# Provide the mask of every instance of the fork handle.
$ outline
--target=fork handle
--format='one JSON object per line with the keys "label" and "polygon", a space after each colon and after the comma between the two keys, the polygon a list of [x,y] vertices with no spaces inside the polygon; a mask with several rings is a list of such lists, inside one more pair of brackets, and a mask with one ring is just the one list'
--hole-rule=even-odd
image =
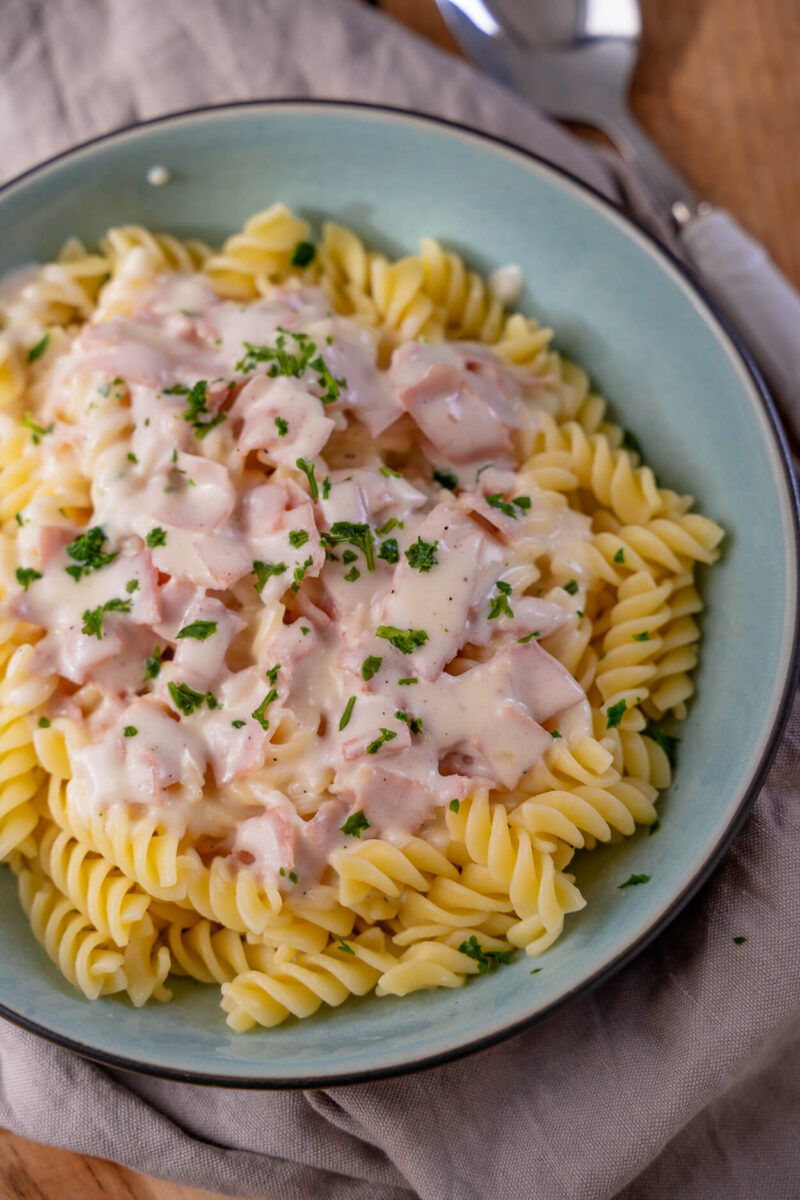
{"label": "fork handle", "polygon": [[700,279],[750,347],[782,404],[782,415],[800,443],[800,295],[771,259],[762,245],[745,232],[727,211],[702,204],[681,228],[681,236],[689,259]]}

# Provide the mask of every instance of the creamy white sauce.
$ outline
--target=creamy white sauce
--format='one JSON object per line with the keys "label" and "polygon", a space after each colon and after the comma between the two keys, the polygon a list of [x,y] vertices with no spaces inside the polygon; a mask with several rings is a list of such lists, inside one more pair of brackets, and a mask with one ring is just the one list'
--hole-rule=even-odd
{"label": "creamy white sauce", "polygon": [[[87,712],[89,743],[75,751],[69,797],[85,815],[119,804],[144,806],[181,834],[247,865],[282,890],[314,888],[334,850],[355,840],[340,827],[358,813],[355,832],[401,843],[476,782],[511,789],[547,748],[556,719],[562,731],[586,728],[586,698],[578,684],[535,640],[576,620],[566,592],[562,603],[530,594],[543,555],[569,562],[589,535],[589,520],[567,508],[551,510],[517,473],[512,440],[524,405],[536,404],[535,385],[480,346],[409,344],[396,350],[388,370],[379,370],[374,338],[355,323],[331,314],[321,291],[285,287],[249,306],[218,300],[201,276],[172,275],[144,288],[134,252],[100,301],[107,318],[86,326],[52,369],[38,421],[55,426],[42,440],[47,460],[90,479],[93,515],[80,527],[64,512],[56,525],[33,505],[19,536],[20,565],[42,573],[26,590],[11,585],[13,610],[46,631],[35,651],[35,666],[62,678],[51,712]],[[114,557],[74,579],[82,534],[100,529],[100,553]]]}

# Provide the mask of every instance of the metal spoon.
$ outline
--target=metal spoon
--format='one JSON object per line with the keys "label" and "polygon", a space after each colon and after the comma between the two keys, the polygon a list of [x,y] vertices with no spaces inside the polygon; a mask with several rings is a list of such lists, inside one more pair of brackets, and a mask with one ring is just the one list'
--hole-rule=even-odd
{"label": "metal spoon", "polygon": [[538,108],[557,118],[582,122],[603,130],[645,181],[657,206],[676,223],[684,248],[698,276],[756,352],[765,371],[787,406],[785,412],[800,439],[800,296],[767,255],[727,212],[697,201],[692,189],[652,142],[632,115],[626,100],[638,52],[641,24],[638,0],[437,0],[438,7],[462,49],[493,77],[532,101]]}

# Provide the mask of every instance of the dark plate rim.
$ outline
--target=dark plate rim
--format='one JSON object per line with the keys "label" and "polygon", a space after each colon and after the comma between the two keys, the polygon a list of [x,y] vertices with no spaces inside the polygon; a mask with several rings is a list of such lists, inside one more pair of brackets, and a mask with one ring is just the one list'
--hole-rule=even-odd
{"label": "dark plate rim", "polygon": [[[452,1062],[496,1045],[528,1029],[598,987],[638,956],[673,920],[706,883],[744,823],[769,770],[788,719],[791,698],[800,677],[800,605],[796,595],[791,654],[777,711],[763,752],[741,802],[697,873],[644,933],[599,970],[542,1009],[503,1028],[450,1049],[394,1065],[328,1076],[247,1078],[182,1070],[144,1063],[91,1047],[51,1030],[0,1002],[0,1015],[27,1030],[98,1064],[182,1083],[253,1090],[326,1088],[399,1077]],[[617,220],[633,228],[655,254],[680,275],[732,346],[762,403],[783,473],[793,525],[795,562],[800,562],[800,494],[787,439],[768,387],[749,350],[690,269],[640,221],[576,175],[535,152],[471,126],[420,111],[376,103],[328,98],[282,98],[240,101],[178,110],[93,137],[39,162],[0,186],[0,198],[20,183],[89,148],[147,128],[227,111],[278,109],[282,107],[332,108],[397,117],[457,132],[493,146],[499,146],[553,174],[589,196]]]}

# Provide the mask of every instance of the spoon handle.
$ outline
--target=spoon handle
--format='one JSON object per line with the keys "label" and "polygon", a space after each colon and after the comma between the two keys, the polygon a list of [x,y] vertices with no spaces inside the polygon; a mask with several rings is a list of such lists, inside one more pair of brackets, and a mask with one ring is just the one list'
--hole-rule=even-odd
{"label": "spoon handle", "polygon": [[800,444],[800,295],[771,259],[762,245],[753,239],[726,211],[702,204],[681,228],[681,237],[695,272],[750,347],[782,405],[782,413],[795,438]]}
{"label": "spoon handle", "polygon": [[651,139],[631,113],[625,104],[616,104],[612,107],[607,106],[588,117],[589,124],[594,124],[609,136],[626,162],[634,169],[649,191],[654,202],[663,212],[670,213],[677,202],[692,207],[696,198],[688,183]]}

